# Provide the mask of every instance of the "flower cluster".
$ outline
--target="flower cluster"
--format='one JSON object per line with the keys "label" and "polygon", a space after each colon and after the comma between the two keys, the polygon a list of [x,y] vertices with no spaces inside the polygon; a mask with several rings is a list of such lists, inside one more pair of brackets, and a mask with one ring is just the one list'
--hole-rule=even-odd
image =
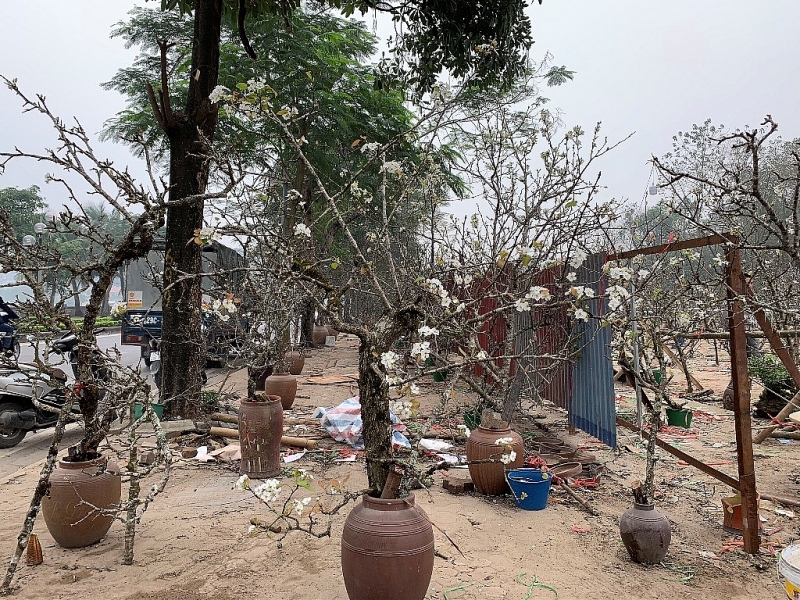
{"label": "flower cluster", "polygon": [[398,354],[391,350],[381,354],[380,361],[384,368],[388,371],[392,371],[396,370],[399,365],[400,357]]}
{"label": "flower cluster", "polygon": [[127,310],[127,303],[122,302],[115,303],[110,312],[110,316],[116,319],[122,317]]}
{"label": "flower cluster", "polygon": [[381,168],[381,172],[385,172],[389,174],[398,175],[402,175],[403,171],[402,164],[398,161],[387,161],[383,163]]}
{"label": "flower cluster", "polygon": [[412,344],[411,355],[419,361],[425,361],[430,355],[430,342],[426,341],[422,342],[416,342]]}
{"label": "flower cluster", "polygon": [[310,238],[311,236],[311,230],[308,226],[303,223],[297,223],[294,228],[294,236],[304,236]]}
{"label": "flower cluster", "polygon": [[410,420],[414,415],[414,405],[412,401],[406,400],[398,400],[390,402],[390,410],[402,421]]}
{"label": "flower cluster", "polygon": [[193,241],[199,245],[204,245],[214,241],[221,240],[222,236],[214,227],[203,227],[205,228],[195,229],[194,232]]}
{"label": "flower cluster", "polygon": [[222,299],[204,300],[202,307],[203,311],[212,315],[222,321],[226,322],[230,319],[230,315],[237,311],[237,307],[232,295],[228,294]]}
{"label": "flower cluster", "polygon": [[516,452],[512,448],[513,439],[510,437],[502,437],[504,438],[499,438],[495,441],[495,445],[504,446],[504,453],[501,455],[500,460],[503,464],[507,465],[511,463],[515,460],[517,456]]}

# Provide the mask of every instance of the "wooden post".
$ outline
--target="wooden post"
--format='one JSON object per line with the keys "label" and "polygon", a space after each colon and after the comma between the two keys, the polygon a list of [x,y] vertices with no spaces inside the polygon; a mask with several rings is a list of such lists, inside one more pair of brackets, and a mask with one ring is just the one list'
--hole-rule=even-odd
{"label": "wooden post", "polygon": [[746,337],[744,307],[740,298],[745,294],[745,284],[742,271],[740,251],[736,245],[730,244],[726,250],[728,264],[727,281],[728,318],[731,340],[730,344],[734,401],[734,416],[739,484],[742,500],[744,551],[750,554],[758,554],[760,545],[757,498],[750,413],[750,383],[746,351]]}

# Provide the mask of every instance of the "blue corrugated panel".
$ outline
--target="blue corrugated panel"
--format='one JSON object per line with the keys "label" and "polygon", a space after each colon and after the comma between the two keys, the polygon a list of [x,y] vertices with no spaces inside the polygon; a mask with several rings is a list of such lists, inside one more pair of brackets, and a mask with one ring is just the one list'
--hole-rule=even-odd
{"label": "blue corrugated panel", "polygon": [[611,338],[611,326],[601,327],[601,319],[607,309],[605,300],[601,296],[604,291],[604,279],[602,268],[606,256],[601,253],[588,257],[584,264],[578,271],[576,284],[591,287],[595,293],[595,298],[589,301],[587,309],[591,316],[587,323],[576,321],[574,332],[578,340],[579,356],[574,365],[569,421],[573,425],[612,447],[616,446],[616,418],[615,395],[613,381],[613,367],[610,348]]}

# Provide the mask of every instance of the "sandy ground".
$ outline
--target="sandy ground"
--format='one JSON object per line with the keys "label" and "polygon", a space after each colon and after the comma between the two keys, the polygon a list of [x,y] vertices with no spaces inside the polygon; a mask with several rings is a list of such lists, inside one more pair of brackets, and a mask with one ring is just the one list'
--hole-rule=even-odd
{"label": "sandy ground", "polygon": [[[561,490],[552,491],[547,509],[531,513],[517,509],[509,497],[492,498],[474,494],[455,496],[443,490],[439,473],[429,491],[418,490],[415,497],[434,523],[456,543],[463,555],[436,529],[437,557],[427,599],[540,599],[557,597],[550,589],[529,585],[535,581],[551,587],[562,598],[632,599],[637,598],[782,598],[773,549],[794,542],[800,529],[795,509],[762,502],[761,512],[765,543],[762,554],[751,558],[736,547],[736,539],[722,529],[721,497],[731,494],[731,489],[664,453],[657,472],[658,508],[670,518],[673,540],[664,564],[644,567],[630,561],[617,532],[620,515],[630,506],[629,483],[644,476],[644,456],[638,436],[620,431],[618,452],[580,433],[571,436],[565,431],[566,415],[557,410],[544,408],[545,419],[519,423],[520,429],[546,428],[573,446],[590,450],[606,468],[598,488],[576,490],[601,513],[595,518]],[[166,491],[145,514],[137,534],[135,566],[122,566],[123,526],[116,522],[104,540],[89,548],[68,551],[55,545],[41,518],[34,527],[43,544],[44,564],[19,567],[13,598],[65,598],[226,600],[240,597],[343,600],[347,598],[339,566],[339,538],[348,507],[335,520],[332,538],[314,539],[294,531],[279,546],[267,535],[248,536],[249,519],[268,516],[250,495],[233,489],[239,466],[180,459],[180,445],[202,442],[189,436],[175,445],[176,466]],[[716,394],[707,402],[695,402],[695,429],[667,437],[686,451],[735,476],[736,470],[732,414],[722,408],[720,398],[729,377],[729,368],[715,365],[711,349],[697,354],[693,374]],[[316,350],[307,362],[292,416],[308,416],[316,406],[334,406],[351,395],[351,384],[314,384],[308,374],[355,375],[356,342],[341,338],[334,349]],[[32,463],[0,479],[0,553],[10,556],[41,464]],[[759,490],[779,496],[797,498],[796,468],[799,442],[784,444],[771,438],[755,450]],[[367,485],[362,463],[323,464],[310,453],[296,463],[322,479],[350,477],[347,486],[354,491]],[[438,406],[441,383],[426,382],[420,424]],[[460,391],[445,407],[441,417],[454,424],[469,397]],[[631,389],[618,387],[619,412],[630,411],[634,404]],[[241,374],[224,382],[225,390],[241,387]],[[322,437],[315,427],[290,433]],[[344,446],[322,438],[321,445],[338,450]]]}

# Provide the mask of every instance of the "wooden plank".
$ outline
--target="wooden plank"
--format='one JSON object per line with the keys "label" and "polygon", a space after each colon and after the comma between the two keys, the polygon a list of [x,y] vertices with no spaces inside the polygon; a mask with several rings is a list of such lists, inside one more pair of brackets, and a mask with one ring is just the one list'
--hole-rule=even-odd
{"label": "wooden plank", "polygon": [[[669,453],[684,461],[705,473],[739,491],[739,481],[732,477],[710,466],[656,437],[656,444]],[[641,434],[645,439],[650,439],[650,433],[645,430],[641,430],[634,424],[629,422],[621,417],[617,416],[616,419],[617,424]]]}
{"label": "wooden plank", "polygon": [[730,345],[734,402],[734,419],[737,448],[737,461],[739,480],[739,488],[742,498],[742,512],[744,551],[750,554],[758,554],[760,545],[759,524],[752,433],[750,415],[750,383],[747,360],[744,306],[740,298],[745,294],[745,284],[742,270],[740,253],[737,246],[729,246],[726,251],[728,266],[726,279],[728,307],[728,322],[731,335]]}
{"label": "wooden plank", "polygon": [[703,390],[704,388],[697,379],[686,370],[684,368],[681,364],[678,358],[666,345],[662,345],[662,348],[667,355],[672,359],[674,365],[682,371],[689,379],[692,383],[692,385],[696,386],[699,390]]}
{"label": "wooden plank", "polygon": [[668,251],[676,251],[718,244],[726,244],[730,241],[736,241],[732,236],[724,236],[715,234],[708,236],[680,241],[621,252],[609,254],[608,260],[622,260],[632,258],[638,256],[661,254]]}

